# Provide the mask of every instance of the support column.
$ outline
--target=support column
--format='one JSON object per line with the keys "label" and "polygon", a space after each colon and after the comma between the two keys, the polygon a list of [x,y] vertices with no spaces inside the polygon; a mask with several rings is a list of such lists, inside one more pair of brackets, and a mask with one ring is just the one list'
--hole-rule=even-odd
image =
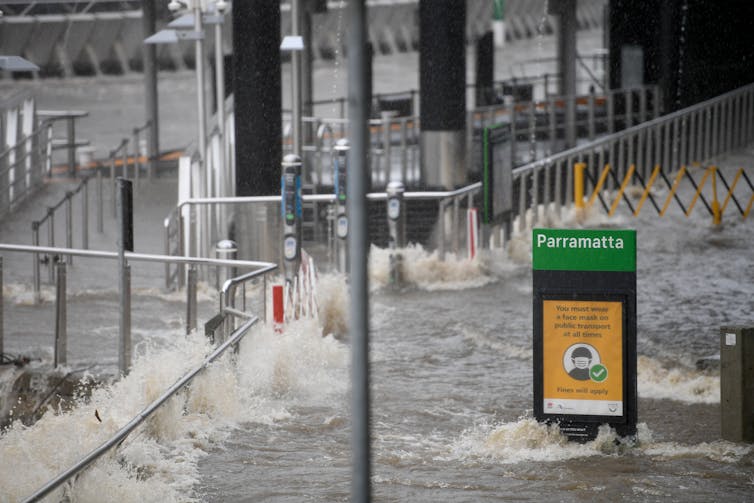
{"label": "support column", "polygon": [[279,163],[282,156],[281,100],[280,33],[280,3],[275,0],[248,0],[241,2],[235,2],[232,9],[233,37],[233,87],[235,106],[236,196],[270,195],[279,192]]}
{"label": "support column", "polygon": [[[157,79],[156,50],[155,44],[143,44],[143,52],[145,93],[144,97],[146,109],[146,119],[151,125],[147,133],[148,175],[150,181],[154,175],[159,153],[159,115]],[[150,36],[156,32],[156,15],[155,0],[142,0],[142,26],[144,39]],[[138,153],[138,144],[136,149]]]}
{"label": "support column", "polygon": [[559,94],[565,97],[565,147],[570,148],[576,145],[576,108],[575,104],[576,86],[576,33],[577,29],[576,10],[576,0],[560,0],[548,2],[548,13],[557,16],[557,50],[558,72],[560,79]]}
{"label": "support column", "polygon": [[[233,3],[232,14],[233,54],[233,88],[235,108],[235,196],[256,196],[277,194],[280,190],[279,164],[282,157],[280,33],[280,2],[276,0],[247,0]],[[277,236],[279,221],[279,205],[243,206],[234,216],[234,231],[228,236],[238,243],[239,258],[248,259],[276,261],[280,259],[279,240]]]}
{"label": "support column", "polygon": [[467,168],[465,161],[466,94],[466,50],[465,46],[466,2],[462,0],[449,0],[441,2],[430,0],[419,0],[420,49],[420,105],[422,177],[425,186],[451,189],[466,182]]}

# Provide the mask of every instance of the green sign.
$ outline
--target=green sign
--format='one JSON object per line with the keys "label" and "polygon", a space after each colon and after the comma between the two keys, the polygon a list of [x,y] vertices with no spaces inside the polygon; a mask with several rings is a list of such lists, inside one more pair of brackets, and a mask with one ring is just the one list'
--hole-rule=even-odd
{"label": "green sign", "polygon": [[631,272],[636,271],[636,230],[585,230],[563,229],[534,229],[532,237],[532,256],[533,270],[600,271]]}

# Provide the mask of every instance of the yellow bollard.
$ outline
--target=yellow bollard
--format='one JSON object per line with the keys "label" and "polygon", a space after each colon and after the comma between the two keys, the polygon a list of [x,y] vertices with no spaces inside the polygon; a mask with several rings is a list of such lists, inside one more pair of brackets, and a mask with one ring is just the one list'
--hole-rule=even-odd
{"label": "yellow bollard", "polygon": [[574,163],[574,203],[576,208],[585,208],[584,197],[584,172],[586,168],[586,164],[582,162]]}
{"label": "yellow bollard", "polygon": [[716,181],[717,175],[717,166],[713,166],[709,168],[712,175],[712,186],[713,196],[712,205],[713,221],[714,225],[720,225],[722,218],[722,213],[720,208],[720,204],[717,195],[717,185]]}

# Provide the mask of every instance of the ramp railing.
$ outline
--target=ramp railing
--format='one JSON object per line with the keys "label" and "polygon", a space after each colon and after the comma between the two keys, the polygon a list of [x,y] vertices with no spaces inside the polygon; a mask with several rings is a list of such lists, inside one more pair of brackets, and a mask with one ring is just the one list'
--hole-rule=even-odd
{"label": "ramp railing", "polygon": [[[634,184],[643,196],[650,197],[652,187],[664,181],[676,201],[675,193],[681,180],[686,179],[693,185],[698,197],[702,198],[700,185],[689,174],[696,169],[691,166],[709,165],[714,159],[732,152],[754,141],[754,83],[698,104],[629,128],[566,151],[551,155],[513,170],[514,211],[510,218],[518,218],[518,231],[533,227],[540,221],[542,211],[551,211],[560,216],[563,205],[569,205],[584,194],[592,194],[586,204],[592,204],[595,198],[618,190],[617,196],[609,204],[602,202],[608,212],[621,200],[630,203],[624,196],[628,184]],[[725,187],[729,195],[724,197],[734,202],[743,216],[748,215],[747,206],[733,191],[738,186],[740,191],[743,186],[741,179],[751,187],[751,168],[739,170],[731,184],[717,169],[709,168],[700,175],[712,182],[708,185],[714,190],[716,179]],[[576,173],[583,173],[583,180],[574,177],[576,163],[583,164]],[[655,203],[658,214],[665,214],[660,207]],[[682,205],[682,210],[688,214],[688,208]],[[712,205],[704,202],[713,213]]]}

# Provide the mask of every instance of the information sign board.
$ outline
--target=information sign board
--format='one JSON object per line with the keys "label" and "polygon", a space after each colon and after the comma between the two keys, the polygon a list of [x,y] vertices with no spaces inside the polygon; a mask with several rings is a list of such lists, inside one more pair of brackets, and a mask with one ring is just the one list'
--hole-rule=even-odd
{"label": "information sign board", "polygon": [[558,423],[562,431],[572,439],[587,440],[595,437],[600,424],[608,423],[622,435],[636,434],[636,231],[607,230],[535,229],[532,238],[534,321],[534,413],[537,420]]}

